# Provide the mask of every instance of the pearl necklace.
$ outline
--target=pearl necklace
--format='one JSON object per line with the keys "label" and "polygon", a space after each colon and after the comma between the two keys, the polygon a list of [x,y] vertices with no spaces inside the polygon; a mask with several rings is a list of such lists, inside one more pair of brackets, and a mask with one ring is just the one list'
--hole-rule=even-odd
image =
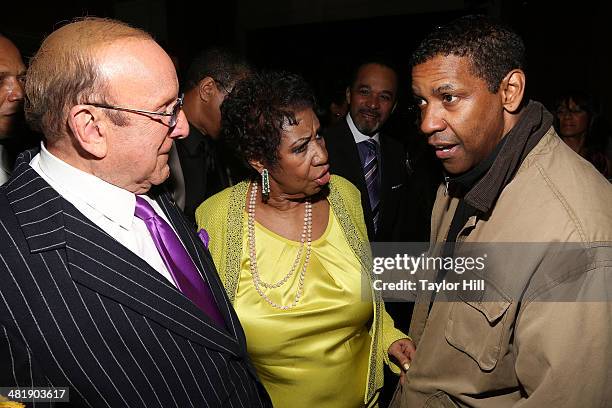
{"label": "pearl necklace", "polygon": [[[300,245],[297,255],[288,273],[281,279],[274,283],[268,283],[262,280],[258,271],[256,256],[255,237],[255,208],[258,186],[258,182],[252,182],[250,197],[248,208],[248,237],[250,268],[254,286],[259,295],[269,304],[274,307],[283,310],[288,310],[294,308],[299,301],[303,293],[304,279],[307,267],[309,262],[311,251],[312,221],[312,204],[309,198],[305,202],[304,224],[301,236]],[[305,259],[300,272],[297,291],[293,302],[289,305],[280,305],[270,299],[264,292],[262,288],[272,289],[282,287],[292,275],[293,276],[301,259],[305,242],[306,242],[306,250]]]}

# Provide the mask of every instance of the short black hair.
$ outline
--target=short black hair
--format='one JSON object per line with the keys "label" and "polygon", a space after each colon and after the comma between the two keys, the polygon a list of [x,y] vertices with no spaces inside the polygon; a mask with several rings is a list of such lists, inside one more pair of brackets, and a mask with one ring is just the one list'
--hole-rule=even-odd
{"label": "short black hair", "polygon": [[260,160],[273,168],[278,162],[278,148],[280,144],[284,126],[297,124],[295,114],[305,109],[317,109],[314,94],[311,88],[303,78],[299,75],[283,71],[267,71],[253,74],[245,79],[240,81],[221,105],[223,139],[234,148],[238,156],[247,163],[251,160]]}
{"label": "short black hair", "polygon": [[196,87],[200,81],[206,77],[210,77],[227,90],[232,89],[236,82],[250,73],[252,69],[249,63],[242,57],[236,53],[228,49],[219,47],[212,47],[200,52],[193,60],[187,72],[185,80],[185,91],[188,91]]}
{"label": "short black hair", "polygon": [[399,80],[398,69],[395,63],[389,59],[382,56],[372,56],[362,59],[356,64],[355,64],[350,77],[350,81],[348,85],[351,89],[355,84],[359,71],[365,66],[370,64],[382,66],[391,70],[395,73],[395,75],[398,80],[398,87],[399,85]]}
{"label": "short black hair", "polygon": [[516,32],[504,24],[486,16],[478,15],[469,15],[455,19],[446,25],[437,27],[421,42],[412,55],[410,66],[422,64],[439,55],[446,56],[451,55],[470,58],[473,74],[485,81],[490,92],[496,93],[504,77],[513,69],[526,70],[526,54],[524,42]]}

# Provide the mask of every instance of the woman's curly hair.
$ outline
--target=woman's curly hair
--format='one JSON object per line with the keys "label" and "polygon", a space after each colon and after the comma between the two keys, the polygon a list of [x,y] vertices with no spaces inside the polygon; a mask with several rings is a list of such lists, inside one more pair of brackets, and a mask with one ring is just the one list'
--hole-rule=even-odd
{"label": "woman's curly hair", "polygon": [[315,109],[315,99],[312,89],[300,75],[281,71],[269,71],[255,73],[239,82],[221,105],[222,125],[222,137],[230,148],[234,150],[239,157],[247,163],[251,160],[257,160],[272,168],[278,163],[278,151],[284,127],[297,125],[295,114],[305,109]]}

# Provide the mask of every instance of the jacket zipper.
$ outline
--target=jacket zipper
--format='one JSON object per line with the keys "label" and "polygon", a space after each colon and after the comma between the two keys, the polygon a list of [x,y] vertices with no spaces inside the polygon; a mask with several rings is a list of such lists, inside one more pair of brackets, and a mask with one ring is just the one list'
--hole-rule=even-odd
{"label": "jacket zipper", "polygon": [[448,196],[449,180],[451,179],[447,176],[444,176],[445,190],[445,196]]}

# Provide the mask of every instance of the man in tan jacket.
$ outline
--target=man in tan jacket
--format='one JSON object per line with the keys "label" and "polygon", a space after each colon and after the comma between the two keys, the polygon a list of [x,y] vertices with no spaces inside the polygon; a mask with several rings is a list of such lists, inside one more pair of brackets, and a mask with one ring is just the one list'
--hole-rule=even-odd
{"label": "man in tan jacket", "polygon": [[[446,183],[439,189],[432,216],[431,255],[456,260],[467,253],[480,258],[485,267],[462,271],[444,266],[427,277],[434,284],[419,290],[410,332],[417,349],[403,386],[398,389],[392,406],[411,407],[603,407],[612,405],[612,385],[612,187],[593,167],[565,145],[552,129],[552,115],[538,102],[524,100],[525,78],[525,47],[517,33],[485,17],[467,15],[433,31],[418,47],[412,58],[412,87],[420,112],[420,127],[447,172]],[[465,282],[483,282],[466,288]]]}

